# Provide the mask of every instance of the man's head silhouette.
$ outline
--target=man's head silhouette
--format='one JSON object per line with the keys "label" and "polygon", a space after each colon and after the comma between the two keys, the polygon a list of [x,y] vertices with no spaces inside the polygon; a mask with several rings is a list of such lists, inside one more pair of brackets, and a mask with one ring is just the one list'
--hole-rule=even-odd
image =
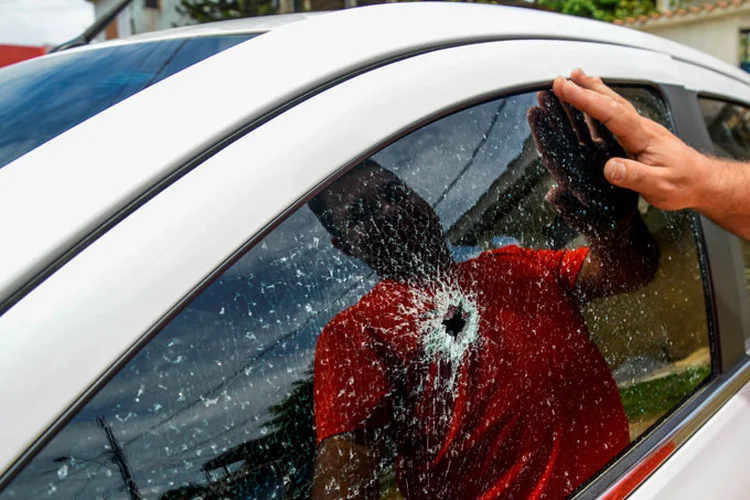
{"label": "man's head silhouette", "polygon": [[311,200],[309,206],[332,237],[333,245],[346,254],[362,260],[382,278],[399,279],[433,275],[447,268],[451,262],[440,220],[431,206],[394,174],[370,159],[347,172]]}

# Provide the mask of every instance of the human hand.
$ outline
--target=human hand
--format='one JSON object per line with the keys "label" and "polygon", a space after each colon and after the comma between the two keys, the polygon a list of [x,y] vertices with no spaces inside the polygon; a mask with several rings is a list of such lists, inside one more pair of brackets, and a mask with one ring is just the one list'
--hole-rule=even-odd
{"label": "human hand", "polygon": [[547,194],[547,200],[554,205],[562,218],[575,229],[587,235],[600,235],[611,231],[619,221],[630,218],[637,210],[637,194],[633,191],[612,185],[604,177],[604,165],[611,159],[626,156],[625,152],[608,130],[595,120],[587,119],[580,111],[566,104],[562,104],[552,92],[544,91],[537,94],[538,105],[529,109],[527,116],[533,135],[544,164],[558,184]]}
{"label": "human hand", "polygon": [[562,102],[570,104],[579,110],[600,121],[617,139],[627,154],[621,153],[609,159],[604,168],[604,175],[611,184],[639,192],[648,203],[658,208],[669,210],[688,208],[703,209],[710,200],[715,174],[708,159],[684,143],[663,126],[639,115],[633,105],[604,84],[600,79],[587,76],[582,70],[576,69],[571,74],[570,81],[560,77],[553,82],[554,93]]}

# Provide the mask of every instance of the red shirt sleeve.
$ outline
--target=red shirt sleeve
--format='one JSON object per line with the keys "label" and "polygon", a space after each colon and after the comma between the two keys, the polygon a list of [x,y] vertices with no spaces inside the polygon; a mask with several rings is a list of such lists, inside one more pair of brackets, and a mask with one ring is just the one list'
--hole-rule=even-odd
{"label": "red shirt sleeve", "polygon": [[566,287],[568,291],[572,291],[575,287],[578,275],[582,267],[589,252],[589,247],[581,247],[574,250],[570,250],[560,251],[562,254],[558,271],[559,280],[562,285]]}
{"label": "red shirt sleeve", "polygon": [[325,327],[318,340],[316,348],[314,378],[314,407],[317,444],[329,437],[366,427],[379,427],[385,423],[387,412],[387,396],[390,391],[386,368],[378,352],[376,341],[368,330],[366,322],[359,319],[350,309],[339,314]]}
{"label": "red shirt sleeve", "polygon": [[572,250],[536,250],[512,245],[491,251],[494,254],[503,254],[522,258],[532,262],[540,269],[550,273],[554,273],[562,288],[571,293],[575,287],[578,275],[589,252],[589,247],[582,247]]}

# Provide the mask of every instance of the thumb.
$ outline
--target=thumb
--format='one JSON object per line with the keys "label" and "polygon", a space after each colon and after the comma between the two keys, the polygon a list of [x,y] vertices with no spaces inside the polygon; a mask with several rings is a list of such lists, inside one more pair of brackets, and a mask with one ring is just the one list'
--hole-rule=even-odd
{"label": "thumb", "polygon": [[612,158],[605,164],[604,171],[604,175],[611,184],[641,193],[645,190],[648,190],[649,186],[653,186],[655,179],[659,175],[658,169],[633,160],[622,158]]}

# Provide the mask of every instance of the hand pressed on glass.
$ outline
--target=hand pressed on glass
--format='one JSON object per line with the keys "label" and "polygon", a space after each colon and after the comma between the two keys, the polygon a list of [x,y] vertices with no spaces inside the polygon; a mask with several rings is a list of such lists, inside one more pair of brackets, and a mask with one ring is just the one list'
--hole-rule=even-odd
{"label": "hand pressed on glass", "polygon": [[722,160],[703,155],[683,142],[662,125],[639,115],[634,107],[596,77],[590,77],[579,68],[572,72],[569,81],[560,77],[553,82],[554,92],[558,97],[606,123],[630,156],[622,154],[608,162],[605,173],[612,184],[630,188],[638,192],[653,206],[666,210],[695,209],[726,229],[746,239],[750,238],[750,171],[744,163]]}
{"label": "hand pressed on glass", "polygon": [[543,163],[558,184],[548,192],[547,199],[566,222],[589,239],[591,250],[578,278],[577,293],[581,299],[588,300],[636,289],[651,281],[658,265],[659,252],[656,244],[637,212],[638,195],[634,191],[609,184],[604,175],[604,166],[612,158],[625,156],[625,152],[611,133],[597,121],[569,105],[561,103],[550,90],[537,93],[538,105],[529,109],[527,117]]}
{"label": "hand pressed on glass", "polygon": [[547,200],[556,207],[563,218],[576,229],[584,233],[611,229],[612,225],[624,217],[635,215],[638,195],[634,191],[611,185],[604,176],[604,167],[609,158],[622,157],[627,154],[608,130],[598,122],[567,104],[562,104],[552,92],[544,91],[537,94],[539,106],[531,108],[528,113],[528,120],[544,165],[558,184],[548,194]]}

